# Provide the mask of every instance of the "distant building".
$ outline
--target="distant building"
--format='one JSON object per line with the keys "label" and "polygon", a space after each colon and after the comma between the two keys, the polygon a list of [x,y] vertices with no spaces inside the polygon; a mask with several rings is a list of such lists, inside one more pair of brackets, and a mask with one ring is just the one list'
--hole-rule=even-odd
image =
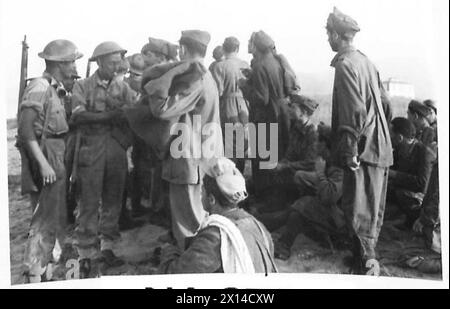
{"label": "distant building", "polygon": [[411,99],[415,97],[415,93],[414,86],[406,82],[401,81],[397,79],[391,78],[386,81],[382,82],[385,89],[389,94],[392,97],[400,97],[411,98]]}

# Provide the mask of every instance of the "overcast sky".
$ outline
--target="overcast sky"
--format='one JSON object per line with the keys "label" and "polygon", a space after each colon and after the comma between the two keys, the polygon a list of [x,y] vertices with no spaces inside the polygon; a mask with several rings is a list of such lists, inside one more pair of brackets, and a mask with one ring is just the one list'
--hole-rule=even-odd
{"label": "overcast sky", "polygon": [[[29,46],[29,77],[39,76],[44,69],[43,62],[37,55],[49,41],[61,38],[72,40],[86,56],[77,63],[80,75],[85,75],[86,62],[96,45],[103,41],[114,40],[128,50],[130,54],[139,52],[149,36],[163,38],[176,43],[183,29],[200,29],[210,31],[212,38],[208,52],[207,63],[211,62],[212,49],[230,35],[236,36],[242,43],[240,57],[249,60],[246,48],[249,36],[253,31],[264,30],[275,40],[278,51],[286,56],[297,72],[316,78],[322,89],[332,89],[332,69],[328,66],[333,56],[328,44],[324,27],[328,15],[335,6],[358,21],[361,29],[355,42],[358,48],[376,63],[383,78],[396,77],[414,84],[418,96],[422,98],[436,98],[437,71],[441,55],[448,57],[448,0],[382,0],[378,1],[342,0],[301,1],[297,0],[235,0],[221,1],[201,0],[139,1],[135,0],[119,1],[90,1],[82,0],[72,1],[50,0],[31,1],[17,0],[0,0],[0,33],[2,57],[3,89],[6,102],[5,112],[8,117],[14,117],[16,110],[20,62],[21,42],[23,35],[27,34]],[[447,30],[445,38],[441,35],[444,24]],[[313,88],[303,89],[310,93]],[[305,82],[309,88],[311,83]]]}

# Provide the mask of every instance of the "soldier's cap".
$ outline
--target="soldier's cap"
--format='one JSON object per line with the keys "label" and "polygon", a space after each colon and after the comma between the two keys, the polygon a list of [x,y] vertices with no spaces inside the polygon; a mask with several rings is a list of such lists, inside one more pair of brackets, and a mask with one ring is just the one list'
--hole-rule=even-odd
{"label": "soldier's cap", "polygon": [[408,110],[413,113],[420,115],[418,116],[426,117],[431,113],[431,109],[427,106],[416,100],[412,100],[409,104],[408,106]]}
{"label": "soldier's cap", "polygon": [[100,57],[106,56],[111,54],[120,53],[122,56],[127,53],[127,50],[122,48],[120,45],[115,42],[109,41],[107,41],[100,44],[95,48],[93,53],[89,61],[95,61]]}
{"label": "soldier's cap", "polygon": [[253,43],[255,47],[259,50],[263,50],[270,49],[275,47],[275,43],[273,40],[268,34],[261,30],[253,34]]}
{"label": "soldier's cap", "polygon": [[290,100],[291,104],[293,104],[297,105],[302,108],[305,109],[312,114],[316,110],[319,105],[318,103],[310,98],[301,95],[293,94],[292,96],[291,94]]}
{"label": "soldier's cap", "polygon": [[180,42],[183,42],[184,40],[188,40],[194,41],[206,47],[207,47],[211,39],[211,37],[209,33],[205,31],[197,30],[184,30],[186,31],[182,31]]}
{"label": "soldier's cap", "polygon": [[58,39],[50,42],[45,47],[43,51],[38,54],[39,57],[45,59],[45,60],[61,62],[72,61],[78,60],[79,58],[83,57],[83,54],[79,52],[75,44],[71,41],[62,39]]}
{"label": "soldier's cap", "polygon": [[234,37],[230,36],[232,37],[227,37],[224,41],[222,45],[224,49],[230,49],[235,47],[239,47],[240,43],[238,39],[235,37]]}
{"label": "soldier's cap", "polygon": [[435,113],[437,113],[437,109],[436,102],[432,100],[429,99],[424,101],[424,105],[425,105],[433,110],[434,110]]}
{"label": "soldier's cap", "polygon": [[349,37],[353,37],[356,33],[360,31],[360,28],[358,24],[354,19],[338,10],[335,6],[333,12],[329,14],[327,21],[327,25],[326,26],[327,30],[333,30],[337,33],[342,36]]}
{"label": "soldier's cap", "polygon": [[142,75],[146,67],[144,58],[142,54],[138,53],[127,57],[126,59],[128,60],[130,67],[130,72],[137,75]]}
{"label": "soldier's cap", "polygon": [[224,55],[224,54],[222,46],[218,45],[220,46],[216,46],[213,51],[213,58],[217,61],[219,61]]}
{"label": "soldier's cap", "polygon": [[176,59],[177,54],[178,50],[178,46],[167,41],[166,40],[149,37],[149,42],[143,46],[142,50],[141,51],[142,54],[146,54],[148,52],[157,53],[165,55],[167,58],[172,59]]}
{"label": "soldier's cap", "polygon": [[216,158],[201,164],[201,167],[204,173],[210,177],[216,180],[217,185],[220,191],[227,200],[232,203],[237,204],[244,200],[248,197],[245,180],[240,171],[236,168],[235,163],[227,158]]}

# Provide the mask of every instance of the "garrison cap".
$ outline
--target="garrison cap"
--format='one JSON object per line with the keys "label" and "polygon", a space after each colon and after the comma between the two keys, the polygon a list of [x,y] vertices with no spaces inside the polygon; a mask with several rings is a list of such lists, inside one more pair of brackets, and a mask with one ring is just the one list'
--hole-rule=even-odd
{"label": "garrison cap", "polygon": [[427,106],[418,101],[414,100],[413,100],[409,103],[408,108],[408,110],[413,113],[415,113],[423,117],[427,117],[431,112],[431,109]]}
{"label": "garrison cap", "polygon": [[315,101],[305,96],[294,94],[290,97],[292,105],[293,104],[295,104],[307,110],[311,113],[315,113],[314,112],[317,108],[319,104]]}
{"label": "garrison cap", "polygon": [[334,8],[333,12],[329,14],[326,27],[328,30],[332,30],[336,31],[339,35],[344,36],[354,36],[354,34],[360,31],[360,28],[355,20],[349,16],[344,14],[335,7]]}
{"label": "garrison cap", "polygon": [[219,61],[224,55],[224,54],[222,46],[218,45],[220,46],[216,46],[213,51],[213,58],[217,61]]}
{"label": "garrison cap", "polygon": [[253,43],[258,50],[264,50],[268,49],[273,48],[275,47],[275,43],[271,37],[268,34],[261,30],[261,31],[254,33],[254,35],[252,35],[253,39]]}
{"label": "garrison cap", "polygon": [[182,33],[180,41],[181,42],[184,40],[191,40],[201,44],[207,47],[211,39],[211,37],[209,33],[205,31],[197,30],[184,30],[186,31],[182,31]]}

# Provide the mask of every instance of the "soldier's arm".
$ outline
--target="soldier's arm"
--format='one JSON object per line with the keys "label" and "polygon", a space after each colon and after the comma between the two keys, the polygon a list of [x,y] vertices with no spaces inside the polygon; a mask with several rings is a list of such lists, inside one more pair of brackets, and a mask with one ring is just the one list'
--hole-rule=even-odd
{"label": "soldier's arm", "polygon": [[383,108],[384,114],[386,118],[388,125],[392,120],[393,116],[392,111],[392,106],[390,98],[386,90],[385,90],[378,72],[378,82],[380,90],[381,96],[381,101]]}
{"label": "soldier's arm", "polygon": [[211,73],[216,83],[219,95],[220,98],[223,94],[224,89],[223,82],[224,78],[223,75],[223,71],[219,65],[217,65],[212,68]]}
{"label": "soldier's arm", "polygon": [[21,109],[18,126],[18,132],[19,138],[28,150],[32,157],[35,159],[39,166],[41,172],[41,176],[50,183],[56,182],[56,175],[43,153],[39,145],[38,138],[34,130],[34,124],[38,117],[40,112],[44,111],[44,105],[46,98],[46,93],[49,86],[38,80],[36,80],[31,82],[25,91],[20,107]]}
{"label": "soldier's arm", "polygon": [[213,273],[222,268],[220,249],[220,230],[216,227],[208,227],[200,232],[193,240],[189,248],[179,255],[174,254],[172,257],[169,257],[160,264],[160,272],[169,274],[192,273]]}
{"label": "soldier's arm", "polygon": [[322,172],[318,173],[319,182],[317,189],[317,196],[323,205],[329,206],[337,203],[337,202],[342,196],[343,174],[343,170],[337,167],[332,167],[328,169],[329,176]]}
{"label": "soldier's arm", "polygon": [[336,111],[338,113],[339,125],[338,131],[340,138],[339,144],[341,154],[346,158],[350,158],[358,156],[358,142],[360,141],[361,135],[367,116],[365,101],[361,94],[357,74],[352,68],[351,64],[344,60],[336,64],[336,83],[335,87],[336,95],[339,105]]}
{"label": "soldier's arm", "polygon": [[87,104],[86,100],[86,96],[82,82],[76,82],[73,88],[72,103],[73,108],[71,117],[70,122],[75,125],[92,124],[100,124],[109,123],[115,119],[121,116],[122,112],[118,110],[109,111],[103,112],[91,112],[86,109]]}
{"label": "soldier's arm", "polygon": [[392,184],[398,187],[415,192],[420,192],[425,193],[431,173],[433,165],[434,156],[431,150],[426,147],[422,147],[420,151],[419,159],[417,160],[420,164],[416,167],[417,169],[417,174],[411,174],[398,171],[395,172],[395,175],[392,180]]}
{"label": "soldier's arm", "polygon": [[439,180],[438,165],[437,163],[433,165],[432,172],[430,178],[429,185],[425,196],[423,202],[423,207],[420,218],[422,224],[429,226],[434,226],[440,223],[439,206]]}

